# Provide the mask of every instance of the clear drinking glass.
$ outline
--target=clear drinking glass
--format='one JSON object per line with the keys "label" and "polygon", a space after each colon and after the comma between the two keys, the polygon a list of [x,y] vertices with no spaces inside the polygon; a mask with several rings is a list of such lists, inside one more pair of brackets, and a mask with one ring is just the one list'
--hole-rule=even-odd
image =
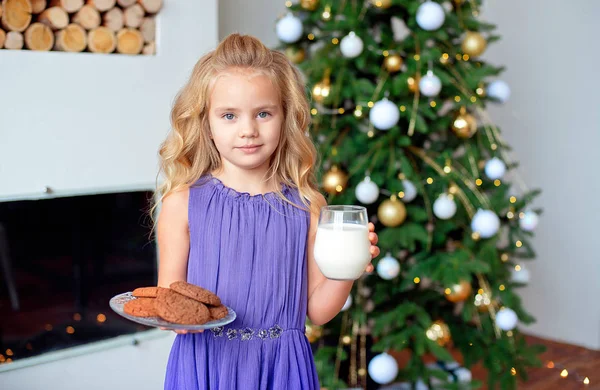
{"label": "clear drinking glass", "polygon": [[314,248],[314,258],[321,271],[327,278],[337,280],[356,280],[362,275],[371,259],[368,225],[368,216],[366,207],[350,205],[334,205],[321,208]]}

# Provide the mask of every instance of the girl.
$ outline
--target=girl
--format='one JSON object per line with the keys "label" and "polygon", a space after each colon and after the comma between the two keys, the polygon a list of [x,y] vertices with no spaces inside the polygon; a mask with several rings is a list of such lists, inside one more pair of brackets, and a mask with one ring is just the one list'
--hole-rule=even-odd
{"label": "girl", "polygon": [[[328,280],[322,275],[313,258],[313,249],[320,208],[327,204],[314,183],[315,148],[307,135],[310,118],[309,107],[301,74],[282,53],[269,49],[254,37],[231,34],[213,51],[202,57],[196,65],[189,80],[177,97],[171,115],[173,129],[160,148],[161,166],[166,181],[159,187],[162,205],[157,224],[160,263],[158,285],[167,288],[173,281],[184,280],[215,292],[225,304],[236,311],[237,319],[229,325],[198,333],[178,332],[169,357],[164,389],[190,390],[195,389],[320,389],[310,346],[304,332],[305,316],[318,325],[330,321],[342,308],[352,287],[352,282]],[[374,226],[369,224],[372,258],[379,254]],[[374,268],[370,263],[367,272]]]}

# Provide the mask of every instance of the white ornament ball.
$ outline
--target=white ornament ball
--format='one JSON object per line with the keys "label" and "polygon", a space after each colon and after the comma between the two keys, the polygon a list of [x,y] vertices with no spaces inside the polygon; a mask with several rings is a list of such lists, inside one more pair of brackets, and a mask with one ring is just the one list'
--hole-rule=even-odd
{"label": "white ornament ball", "polygon": [[340,49],[343,55],[348,58],[354,58],[358,56],[362,53],[364,45],[362,39],[353,32],[351,32],[341,40],[340,45]]}
{"label": "white ornament ball", "polygon": [[374,127],[380,130],[388,130],[397,124],[399,120],[400,116],[400,112],[397,105],[385,98],[374,104],[373,108],[369,111],[369,118]]}
{"label": "white ornament ball", "polygon": [[502,103],[505,103],[510,98],[511,92],[510,88],[507,83],[501,80],[495,80],[488,85],[487,90],[487,95],[498,100]]}
{"label": "white ornament ball", "polygon": [[486,162],[485,167],[485,172],[486,176],[492,180],[499,179],[503,177],[506,171],[506,166],[502,160],[496,157],[494,157]]}
{"label": "white ornament ball", "polygon": [[364,180],[359,183],[356,188],[355,193],[357,200],[364,204],[371,204],[375,202],[379,197],[379,188],[376,183],[375,184],[368,175]]}
{"label": "white ornament ball", "polygon": [[303,32],[303,28],[301,20],[297,17],[292,14],[287,14],[276,23],[276,34],[280,40],[286,43],[293,43],[297,41],[301,38]]}
{"label": "white ornament ball", "polygon": [[481,238],[489,238],[495,235],[498,231],[500,227],[500,221],[498,216],[494,211],[488,210],[479,209],[475,214],[471,222],[471,229],[479,234]]}
{"label": "white ornament ball", "polygon": [[537,213],[536,213],[532,211],[526,211],[523,216],[523,217],[519,219],[519,227],[525,231],[532,232],[537,226],[539,218],[538,217]]}
{"label": "white ornament ball", "polygon": [[384,258],[380,259],[377,265],[377,273],[381,278],[386,280],[390,280],[394,278],[399,275],[400,271],[400,265],[397,259],[396,259],[388,253]]}
{"label": "white ornament ball", "polygon": [[373,358],[369,363],[368,368],[368,372],[370,376],[376,383],[381,384],[387,384],[393,381],[396,377],[398,373],[398,365],[395,359],[390,355],[386,353],[381,353]]}
{"label": "white ornament ball", "polygon": [[427,1],[420,5],[417,11],[416,18],[417,23],[421,28],[425,30],[430,31],[436,30],[442,26],[445,20],[445,15],[443,7],[439,4],[431,1]]}
{"label": "white ornament ball", "polygon": [[518,270],[514,268],[511,269],[511,281],[516,283],[520,283],[524,284],[529,283],[530,279],[530,274],[529,270],[522,265],[521,264],[519,270]]}
{"label": "white ornament ball", "polygon": [[504,331],[508,331],[513,330],[516,326],[518,322],[518,318],[516,314],[512,309],[508,308],[503,308],[497,312],[495,321],[498,327]]}
{"label": "white ornament ball", "polygon": [[417,194],[417,190],[416,187],[411,181],[407,180],[402,180],[404,196],[401,200],[406,203],[408,203],[412,201],[416,198]]}
{"label": "white ornament ball", "polygon": [[426,75],[422,77],[419,83],[419,89],[422,94],[428,97],[435,97],[440,93],[442,86],[441,80],[430,70],[429,70]]}
{"label": "white ornament ball", "polygon": [[349,309],[352,304],[352,297],[353,296],[349,295],[343,307],[342,307],[341,311],[345,311]]}
{"label": "white ornament ball", "polygon": [[434,201],[433,208],[433,213],[439,218],[445,220],[452,218],[455,214],[457,209],[456,203],[454,202],[453,197],[447,194],[442,194]]}

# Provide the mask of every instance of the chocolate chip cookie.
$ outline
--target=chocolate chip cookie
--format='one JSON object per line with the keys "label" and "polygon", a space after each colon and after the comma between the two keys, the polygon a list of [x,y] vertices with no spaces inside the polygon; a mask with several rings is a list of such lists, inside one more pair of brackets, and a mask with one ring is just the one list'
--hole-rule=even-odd
{"label": "chocolate chip cookie", "polygon": [[133,296],[138,298],[142,297],[147,298],[156,298],[158,289],[157,287],[139,287],[141,288],[136,288],[132,293]]}
{"label": "chocolate chip cookie", "polygon": [[156,299],[152,298],[136,298],[125,303],[123,307],[123,311],[128,314],[133,316],[142,317],[154,317],[158,315],[155,303]]}
{"label": "chocolate chip cookie", "polygon": [[167,321],[179,324],[194,325],[199,325],[210,321],[210,312],[206,305],[193,299],[183,295],[171,289],[163,288],[159,288],[157,293],[156,304],[156,308],[159,316]]}
{"label": "chocolate chip cookie", "polygon": [[219,305],[221,306],[209,306],[208,308],[210,312],[211,318],[211,320],[219,320],[227,316],[228,315],[228,311],[226,307],[223,305]]}
{"label": "chocolate chip cookie", "polygon": [[220,298],[212,292],[203,288],[183,281],[178,281],[172,283],[170,287],[173,291],[202,303],[213,306],[220,306],[221,302]]}

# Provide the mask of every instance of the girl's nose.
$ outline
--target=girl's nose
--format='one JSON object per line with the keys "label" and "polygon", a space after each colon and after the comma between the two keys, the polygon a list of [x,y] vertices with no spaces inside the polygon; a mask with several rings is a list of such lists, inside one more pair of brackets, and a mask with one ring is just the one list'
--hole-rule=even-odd
{"label": "girl's nose", "polygon": [[240,136],[243,137],[255,137],[258,133],[258,125],[254,122],[256,121],[249,120],[251,121],[246,121],[241,125]]}

